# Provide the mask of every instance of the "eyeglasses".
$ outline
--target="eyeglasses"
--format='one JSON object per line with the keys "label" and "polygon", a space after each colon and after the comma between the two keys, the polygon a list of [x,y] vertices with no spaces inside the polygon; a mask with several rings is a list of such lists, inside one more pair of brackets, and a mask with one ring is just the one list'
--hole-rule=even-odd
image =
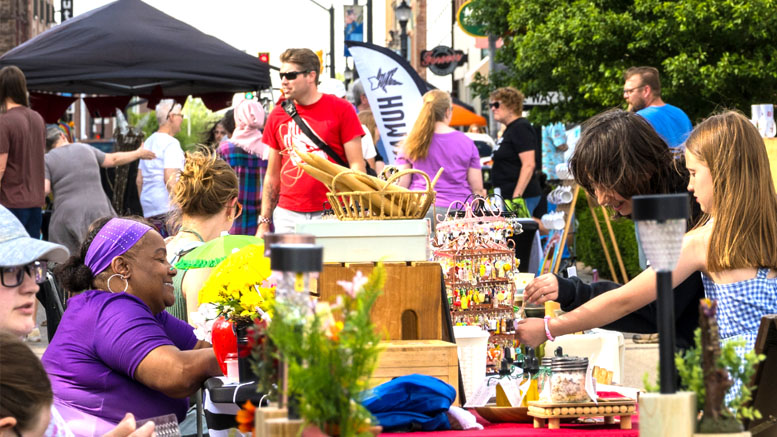
{"label": "eyeglasses", "polygon": [[171,113],[173,114],[169,114],[170,119],[171,118],[175,116],[180,116],[182,118],[184,117],[182,113]]}
{"label": "eyeglasses", "polygon": [[281,79],[294,80],[296,79],[299,74],[306,74],[310,72],[310,70],[305,70],[301,71],[297,71],[281,72],[279,74],[281,78]]}
{"label": "eyeglasses", "polygon": [[629,95],[638,89],[642,88],[646,85],[642,85],[628,89],[624,89],[623,91],[624,95]]}
{"label": "eyeglasses", "polygon": [[494,101],[496,102],[491,102],[489,103],[489,107],[493,109],[498,109],[500,106],[500,102],[498,101]]}
{"label": "eyeglasses", "polygon": [[47,263],[44,261],[36,261],[22,266],[0,267],[0,281],[4,287],[11,288],[21,285],[24,280],[24,275],[25,271],[34,279],[36,283],[41,283],[44,281],[47,271]]}

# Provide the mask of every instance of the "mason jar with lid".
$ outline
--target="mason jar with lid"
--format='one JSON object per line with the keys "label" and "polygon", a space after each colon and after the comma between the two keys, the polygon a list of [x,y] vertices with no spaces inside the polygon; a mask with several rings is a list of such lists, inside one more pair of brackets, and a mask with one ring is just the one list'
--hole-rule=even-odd
{"label": "mason jar with lid", "polygon": [[550,384],[550,397],[553,402],[584,402],[590,400],[585,388],[586,373],[588,365],[588,358],[574,357],[553,357],[550,362],[551,371]]}

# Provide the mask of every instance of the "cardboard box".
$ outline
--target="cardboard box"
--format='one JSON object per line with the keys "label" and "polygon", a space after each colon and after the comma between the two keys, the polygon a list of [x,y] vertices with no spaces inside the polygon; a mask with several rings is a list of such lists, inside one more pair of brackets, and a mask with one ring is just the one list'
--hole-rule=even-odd
{"label": "cardboard box", "polygon": [[453,405],[459,405],[459,398],[458,393],[459,387],[457,346],[455,344],[438,340],[397,340],[382,342],[387,347],[381,354],[377,367],[370,380],[372,386],[378,385],[399,376],[417,373],[438,378],[453,386],[457,393],[456,398]]}
{"label": "cardboard box", "polygon": [[371,220],[357,221],[317,220],[297,224],[295,232],[316,235],[316,243],[324,246],[323,261],[328,262],[426,261],[430,258],[429,241],[430,225],[426,219],[419,220]]}

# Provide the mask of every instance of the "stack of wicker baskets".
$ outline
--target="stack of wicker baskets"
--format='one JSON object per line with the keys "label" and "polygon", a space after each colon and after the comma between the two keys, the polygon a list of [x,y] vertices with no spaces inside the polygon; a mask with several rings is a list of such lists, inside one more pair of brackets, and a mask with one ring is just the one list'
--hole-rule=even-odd
{"label": "stack of wicker baskets", "polygon": [[[298,164],[306,173],[325,184],[330,190],[327,196],[334,212],[339,220],[422,219],[435,201],[434,183],[441,173],[442,168],[431,182],[427,174],[419,170],[412,169],[401,171],[384,180],[340,166],[323,157],[310,153],[298,152],[303,163]],[[418,174],[426,180],[427,189],[420,191],[409,190],[396,184],[404,175]]]}

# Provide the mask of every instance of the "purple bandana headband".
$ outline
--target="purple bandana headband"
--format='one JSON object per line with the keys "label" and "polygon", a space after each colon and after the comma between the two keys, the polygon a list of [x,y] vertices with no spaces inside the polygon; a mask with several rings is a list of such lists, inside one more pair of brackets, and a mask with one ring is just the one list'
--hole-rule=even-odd
{"label": "purple bandana headband", "polygon": [[93,275],[96,276],[108,267],[114,258],[125,253],[139,241],[145,233],[153,228],[136,221],[132,220],[117,218],[113,218],[107,222],[97,234],[90,245],[85,258],[85,263],[91,270]]}

